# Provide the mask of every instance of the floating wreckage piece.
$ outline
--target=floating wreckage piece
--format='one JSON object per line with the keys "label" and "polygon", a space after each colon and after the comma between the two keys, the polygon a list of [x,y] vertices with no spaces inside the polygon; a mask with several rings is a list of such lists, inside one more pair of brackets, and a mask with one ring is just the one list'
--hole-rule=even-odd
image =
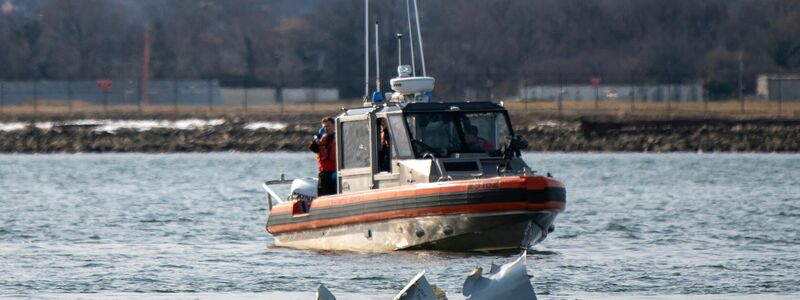
{"label": "floating wreckage piece", "polygon": [[[440,289],[435,285],[430,285],[425,277],[424,278],[425,271],[423,270],[416,275],[393,299],[396,300],[447,300],[445,292]],[[336,300],[335,296],[321,283],[317,288],[316,300]]]}
{"label": "floating wreckage piece", "polygon": [[464,283],[462,292],[466,299],[475,300],[498,299],[524,299],[528,300],[537,298],[526,269],[526,258],[527,252],[523,251],[519,258],[512,262],[498,266],[492,263],[488,277],[482,276],[482,268],[478,267],[471,273]]}
{"label": "floating wreckage piece", "polygon": [[[490,300],[494,299],[511,300],[515,299],[526,300],[537,299],[530,277],[527,273],[526,262],[527,250],[523,252],[515,261],[501,265],[491,264],[488,276],[482,276],[483,269],[479,267],[475,268],[465,281],[462,290],[463,295],[469,300]],[[445,292],[434,285],[429,284],[424,275],[426,270],[422,270],[392,299],[397,300],[447,300]],[[317,300],[336,300],[335,296],[321,283],[317,289]]]}
{"label": "floating wreckage piece", "polygon": [[323,285],[325,284],[319,284],[317,291],[316,300],[336,300],[335,296]]}
{"label": "floating wreckage piece", "polygon": [[440,300],[447,299],[443,291],[434,285],[429,284],[424,275],[425,271],[423,270],[416,275],[394,298],[394,300]]}

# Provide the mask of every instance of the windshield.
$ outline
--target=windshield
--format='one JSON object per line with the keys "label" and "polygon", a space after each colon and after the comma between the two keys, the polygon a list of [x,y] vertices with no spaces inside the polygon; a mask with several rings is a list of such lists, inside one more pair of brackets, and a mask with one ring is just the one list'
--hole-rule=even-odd
{"label": "windshield", "polygon": [[445,157],[453,153],[486,153],[492,155],[497,155],[499,149],[510,132],[506,116],[503,112],[470,113],[452,112],[444,112],[440,113],[418,113],[405,115],[410,133],[411,141],[416,157],[422,157],[428,153],[437,157]]}

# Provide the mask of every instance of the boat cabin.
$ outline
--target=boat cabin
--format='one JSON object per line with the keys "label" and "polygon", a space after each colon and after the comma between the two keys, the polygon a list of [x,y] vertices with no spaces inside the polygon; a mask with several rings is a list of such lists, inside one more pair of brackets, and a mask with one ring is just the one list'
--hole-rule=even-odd
{"label": "boat cabin", "polygon": [[506,171],[528,172],[528,168],[524,161],[517,157],[510,160],[510,168],[502,168],[504,147],[514,134],[506,109],[496,104],[488,102],[431,103],[412,102],[391,104],[349,109],[336,118],[337,172],[338,194],[420,183],[502,176]]}

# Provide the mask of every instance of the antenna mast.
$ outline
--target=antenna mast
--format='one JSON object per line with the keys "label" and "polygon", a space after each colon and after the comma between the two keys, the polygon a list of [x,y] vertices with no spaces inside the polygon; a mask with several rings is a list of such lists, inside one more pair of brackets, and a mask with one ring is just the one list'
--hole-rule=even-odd
{"label": "antenna mast", "polygon": [[381,91],[380,82],[380,74],[379,53],[379,24],[376,20],[375,27],[375,39],[376,69],[376,92],[380,92]]}
{"label": "antenna mast", "polygon": [[369,0],[365,0],[365,90],[364,101],[368,101],[369,97],[369,38]]}
{"label": "antenna mast", "polygon": [[410,8],[409,0],[406,0],[407,11],[408,29],[409,30],[408,34],[410,41],[410,47],[412,72],[412,76],[416,77],[416,71],[414,53],[414,48],[413,37]]}
{"label": "antenna mast", "polygon": [[417,33],[419,41],[420,54],[421,58],[423,74],[423,76],[427,76],[426,71],[424,55],[423,47],[423,43],[421,35],[419,19],[418,11],[417,0],[414,0],[415,15],[417,28]]}
{"label": "antenna mast", "polygon": [[397,33],[398,47],[398,66],[401,66],[402,64],[402,39],[403,35],[401,33]]}

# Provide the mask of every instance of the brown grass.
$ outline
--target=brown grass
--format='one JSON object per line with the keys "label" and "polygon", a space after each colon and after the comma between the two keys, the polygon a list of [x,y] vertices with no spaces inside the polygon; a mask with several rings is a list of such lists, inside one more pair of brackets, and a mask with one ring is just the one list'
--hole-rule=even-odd
{"label": "brown grass", "polygon": [[89,105],[85,103],[75,103],[70,107],[61,103],[38,102],[36,107],[30,104],[0,107],[0,119],[9,119],[44,118],[54,117],[58,118],[81,117],[139,118],[166,118],[197,117],[248,117],[271,116],[302,115],[321,115],[328,114],[335,115],[344,107],[353,107],[361,104],[344,102],[329,104],[295,104],[279,105],[231,106],[230,105],[209,107],[205,105],[149,105],[140,107],[136,105],[112,105],[105,107],[101,105]]}
{"label": "brown grass", "polygon": [[596,104],[592,101],[562,101],[560,110],[557,101],[510,101],[505,103],[505,107],[510,111],[520,113],[529,112],[535,112],[552,115],[562,114],[569,116],[594,116],[601,115],[624,116],[679,117],[697,117],[710,116],[726,118],[772,118],[776,117],[787,118],[800,118],[800,102],[784,102],[779,105],[777,102],[759,101],[740,101],[736,100],[726,101],[702,102],[635,102],[619,100],[613,101],[601,101]]}
{"label": "brown grass", "polygon": [[[503,104],[513,113],[549,117],[563,116],[568,117],[597,116],[675,118],[686,117],[750,118],[781,118],[800,119],[800,102],[784,102],[779,106],[778,102],[756,101],[744,101],[744,112],[741,101],[698,102],[634,102],[620,100],[598,102],[596,107],[594,101],[562,101],[560,110],[557,101],[532,100],[527,102],[519,101],[508,101]],[[0,119],[39,118],[56,117],[60,118],[79,117],[151,118],[208,117],[246,117],[251,118],[266,117],[289,118],[293,116],[308,116],[335,115],[344,107],[357,107],[361,105],[359,100],[329,104],[297,104],[245,106],[215,106],[210,109],[205,105],[151,105],[140,107],[133,105],[116,105],[105,107],[101,105],[91,105],[84,102],[74,102],[71,109],[62,101],[38,101],[35,110],[31,103],[0,108]]]}

